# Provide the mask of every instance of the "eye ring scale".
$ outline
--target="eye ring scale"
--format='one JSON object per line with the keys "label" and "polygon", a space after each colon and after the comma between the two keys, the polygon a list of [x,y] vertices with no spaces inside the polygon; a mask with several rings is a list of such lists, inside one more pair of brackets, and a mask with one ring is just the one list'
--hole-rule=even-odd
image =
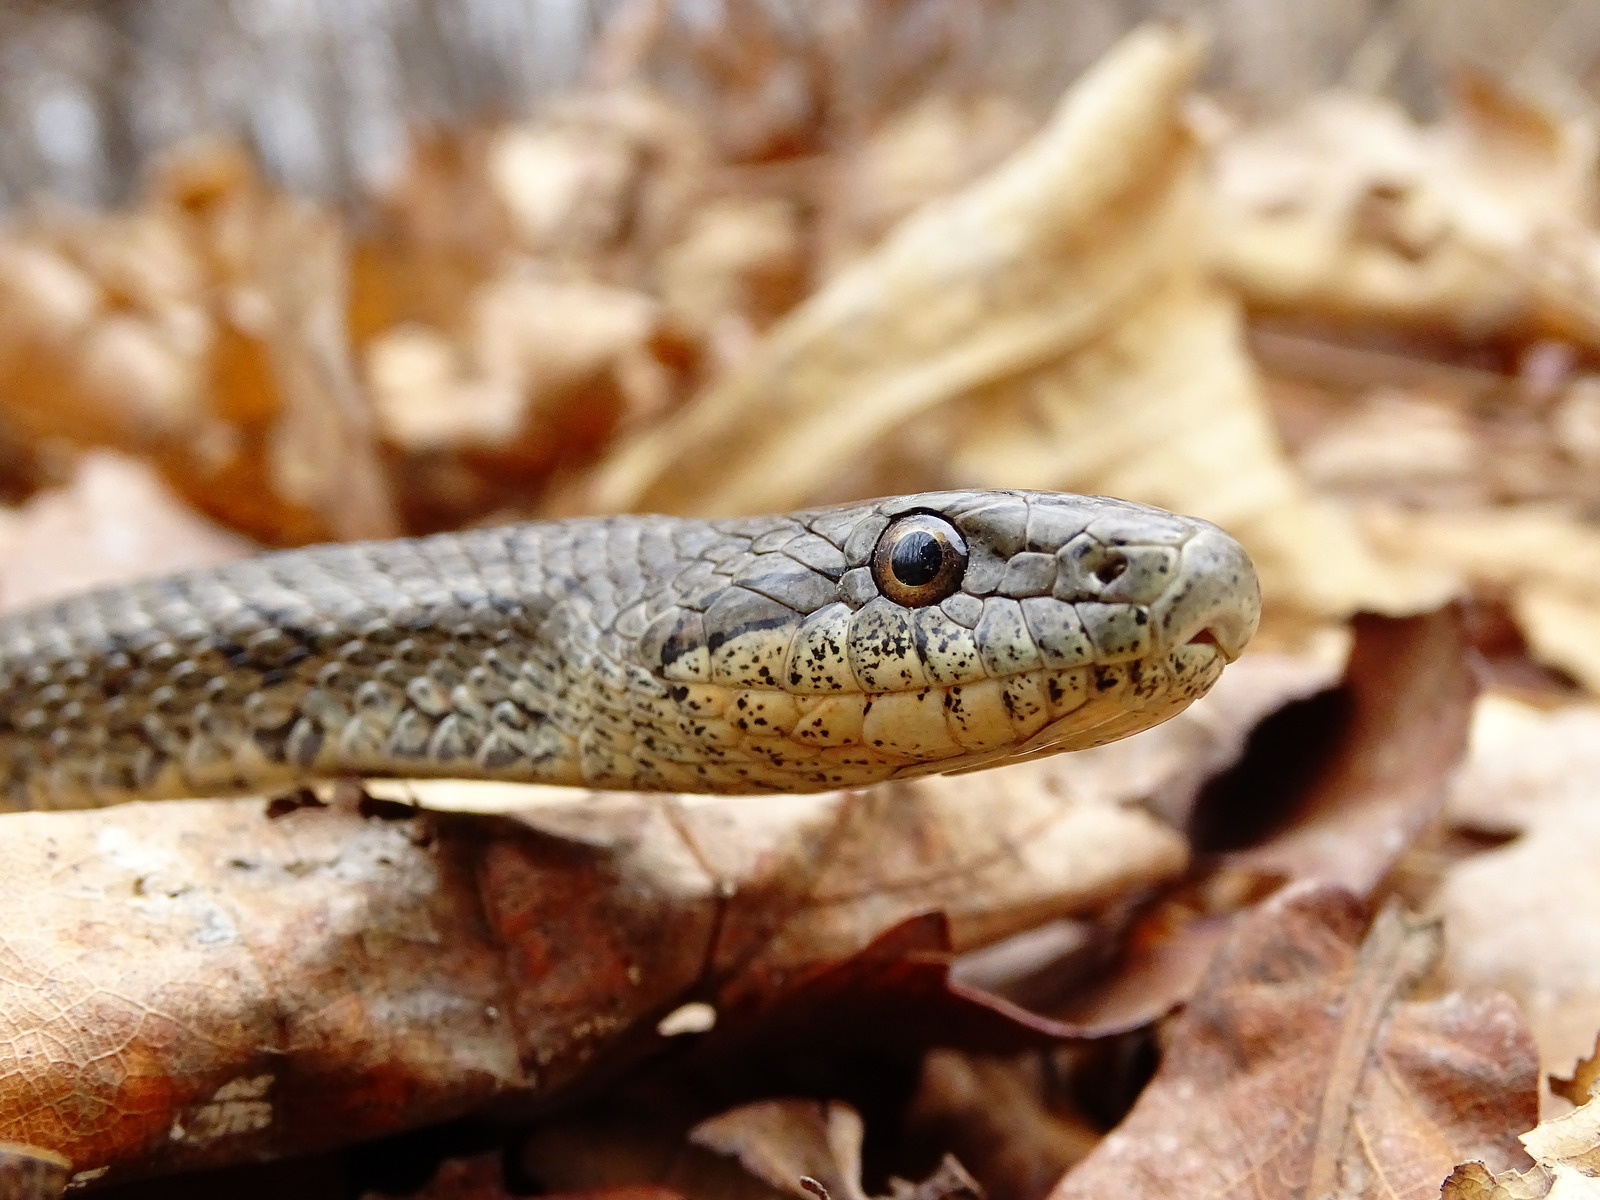
{"label": "eye ring scale", "polygon": [[874,550],[871,562],[872,575],[881,595],[906,608],[926,607],[941,602],[959,589],[968,561],[968,549],[964,538],[953,525],[933,513],[917,512],[896,519],[883,531]]}

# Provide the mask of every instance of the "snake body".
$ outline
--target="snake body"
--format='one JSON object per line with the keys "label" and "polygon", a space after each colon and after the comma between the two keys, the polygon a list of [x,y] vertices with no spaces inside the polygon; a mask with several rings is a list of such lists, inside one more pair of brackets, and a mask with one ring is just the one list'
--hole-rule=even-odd
{"label": "snake body", "polygon": [[611,788],[739,793],[821,790],[974,767],[1098,744],[1153,726],[1204,693],[1255,630],[1259,607],[1256,577],[1242,548],[1214,525],[1126,502],[1053,493],[978,491],[931,493],[768,517],[707,521],[659,516],[625,516],[515,525],[414,539],[308,548],[90,593],[0,618],[0,808],[70,808],[166,797],[241,794],[339,776],[487,778]]}

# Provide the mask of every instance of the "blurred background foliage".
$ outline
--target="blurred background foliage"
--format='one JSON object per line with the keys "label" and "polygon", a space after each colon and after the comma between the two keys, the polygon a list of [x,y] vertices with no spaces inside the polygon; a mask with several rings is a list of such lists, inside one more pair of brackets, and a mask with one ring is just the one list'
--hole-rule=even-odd
{"label": "blurred background foliage", "polygon": [[[1421,117],[1438,113],[1445,76],[1464,62],[1589,103],[1600,85],[1600,6],[1569,0],[1100,0],[915,0],[862,4],[837,0],[761,0],[753,5],[700,0],[214,0],[8,0],[0,9],[0,202],[13,205],[41,194],[95,204],[126,202],[136,191],[143,168],[164,148],[193,135],[237,137],[250,147],[272,178],[299,191],[353,197],[399,170],[409,128],[525,114],[598,68],[587,55],[609,22],[632,27],[659,20],[677,25],[689,46],[730,17],[764,13],[763,32],[854,68],[829,75],[825,84],[848,94],[795,96],[795,104],[850,106],[893,101],[896,88],[928,86],[930,65],[959,81],[999,88],[1043,110],[1070,80],[1132,26],[1153,16],[1180,16],[1206,27],[1214,47],[1201,84],[1224,91],[1247,112],[1268,112],[1320,89],[1341,84],[1395,96]],[[659,81],[693,93],[697,75],[682,61],[650,64]]]}

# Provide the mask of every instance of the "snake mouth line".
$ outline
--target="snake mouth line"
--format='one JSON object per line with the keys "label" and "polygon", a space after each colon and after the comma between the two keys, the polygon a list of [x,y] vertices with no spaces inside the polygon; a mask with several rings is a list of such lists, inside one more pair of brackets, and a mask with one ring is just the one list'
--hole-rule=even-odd
{"label": "snake mouth line", "polygon": [[1242,627],[1238,624],[1211,622],[1202,626],[1187,637],[1172,643],[1179,649],[1190,647],[1209,647],[1227,663],[1232,663],[1239,658],[1254,631],[1254,626]]}

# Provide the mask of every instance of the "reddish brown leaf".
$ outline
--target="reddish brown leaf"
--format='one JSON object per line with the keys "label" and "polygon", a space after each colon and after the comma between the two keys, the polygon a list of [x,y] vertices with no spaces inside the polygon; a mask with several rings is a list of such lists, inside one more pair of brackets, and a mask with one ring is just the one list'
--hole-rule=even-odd
{"label": "reddish brown leaf", "polygon": [[1173,1024],[1162,1066],[1123,1124],[1056,1187],[1051,1200],[1221,1195],[1246,1185],[1255,1196],[1431,1196],[1459,1160],[1478,1157],[1499,1167],[1526,1162],[1515,1136],[1536,1118],[1537,1056],[1511,1000],[1498,993],[1454,994],[1423,1003],[1404,999],[1438,954],[1439,929],[1387,908],[1362,941],[1362,912],[1352,895],[1334,887],[1302,885],[1285,891],[1240,921],[1187,1010]]}
{"label": "reddish brown leaf", "polygon": [[[1042,916],[1091,912],[1183,866],[1174,836],[1135,810],[1052,794],[1037,766],[973,781],[932,780],[869,794],[684,802],[662,797],[577,795],[511,819],[417,814],[414,819],[365,818],[346,807],[292,809],[271,820],[257,803],[177,803],[80,813],[8,815],[0,855],[0,902],[11,915],[0,937],[0,1134],[62,1151],[81,1169],[160,1170],[309,1151],[460,1114],[505,1093],[542,1097],[685,1045],[662,1020],[692,1001],[727,1027],[822,1020],[822,1003],[872,1005],[918,1036],[1039,1038],[1025,1015],[947,986],[948,951],[1006,935]],[[910,917],[940,907],[949,917],[911,944],[937,951],[924,961],[895,940],[839,973],[834,968]],[[927,1003],[929,1016],[893,1011],[882,997]]]}
{"label": "reddish brown leaf", "polygon": [[[1316,744],[1261,746],[1283,764],[1276,774],[1253,775],[1247,766],[1224,784],[1233,790],[1227,798],[1213,797],[1256,831],[1276,817],[1282,827],[1263,842],[1229,855],[1228,866],[1234,870],[1340,884],[1361,896],[1369,895],[1403,853],[1439,817],[1452,773],[1463,755],[1477,687],[1462,611],[1455,605],[1424,616],[1396,619],[1367,614],[1355,619],[1355,638],[1342,690],[1342,713],[1324,713],[1320,719],[1338,722],[1334,739],[1303,792],[1284,789],[1284,768],[1301,773]],[[1207,832],[1212,844],[1226,845],[1239,834],[1225,826]]]}

